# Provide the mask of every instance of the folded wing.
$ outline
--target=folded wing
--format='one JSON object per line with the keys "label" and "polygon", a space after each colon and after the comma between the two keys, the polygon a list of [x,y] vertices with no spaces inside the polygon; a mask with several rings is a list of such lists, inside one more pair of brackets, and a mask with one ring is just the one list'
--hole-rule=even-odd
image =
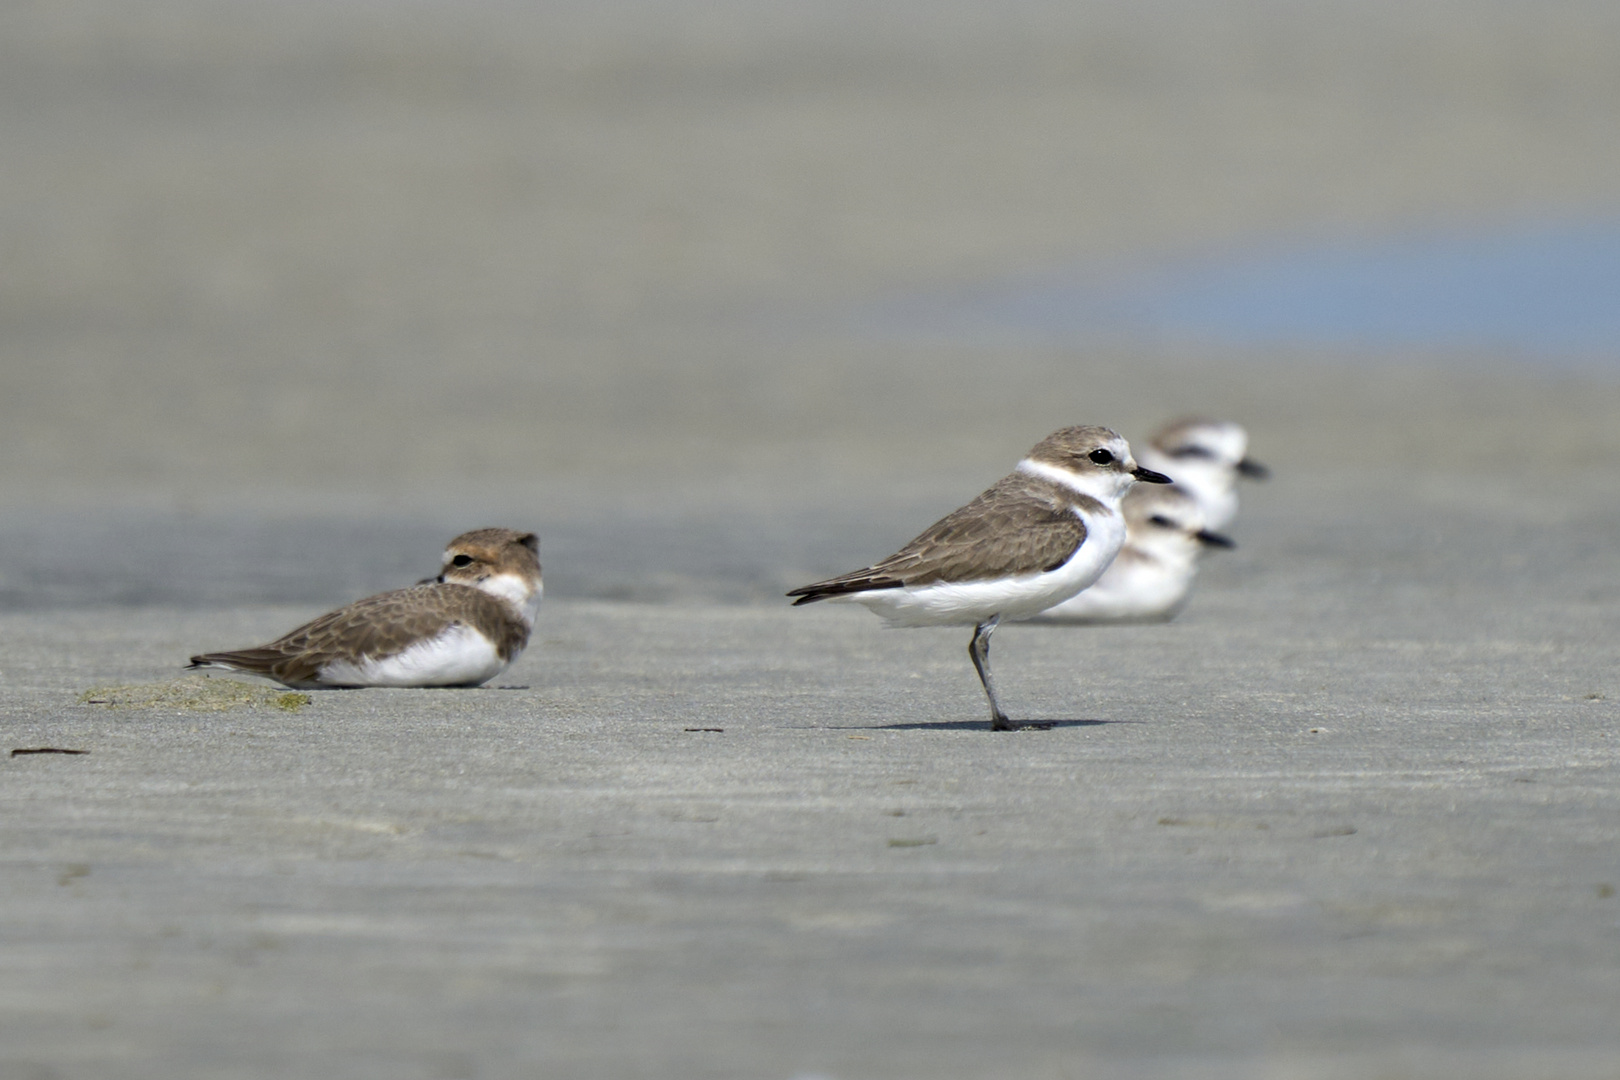
{"label": "folded wing", "polygon": [[1015,473],[988,489],[970,503],[935,523],[889,558],[866,568],[789,591],[796,605],[863,591],[1031,575],[1055,570],[1071,559],[1086,539],[1087,530],[1070,497],[1048,481]]}

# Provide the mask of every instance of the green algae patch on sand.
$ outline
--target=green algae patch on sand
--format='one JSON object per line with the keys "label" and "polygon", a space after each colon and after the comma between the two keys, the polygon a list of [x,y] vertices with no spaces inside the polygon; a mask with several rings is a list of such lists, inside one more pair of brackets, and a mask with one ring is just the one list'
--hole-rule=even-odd
{"label": "green algae patch on sand", "polygon": [[94,687],[80,693],[78,703],[113,709],[157,709],[193,712],[216,712],[242,708],[273,708],[292,713],[313,701],[309,694],[235,680],[195,676],[160,683]]}

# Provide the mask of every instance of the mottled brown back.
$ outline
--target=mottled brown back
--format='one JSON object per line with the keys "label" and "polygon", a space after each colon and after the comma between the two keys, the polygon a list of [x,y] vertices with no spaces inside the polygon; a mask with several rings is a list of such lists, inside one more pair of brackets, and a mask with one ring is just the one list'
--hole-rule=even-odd
{"label": "mottled brown back", "polygon": [[1084,504],[1101,511],[1100,504],[1046,479],[1019,472],[1006,477],[961,508],[932,525],[895,554],[872,566],[788,592],[800,604],[851,592],[1027,575],[1054,570],[1070,559],[1085,540],[1087,531],[1075,508]]}

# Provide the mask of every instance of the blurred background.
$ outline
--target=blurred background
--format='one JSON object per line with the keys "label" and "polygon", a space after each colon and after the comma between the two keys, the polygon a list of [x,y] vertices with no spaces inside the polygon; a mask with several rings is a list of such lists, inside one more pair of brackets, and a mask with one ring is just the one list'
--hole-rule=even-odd
{"label": "blurred background", "polygon": [[997,4],[823,0],[338,0],[19,0],[0,11],[0,602],[11,605],[334,603],[421,577],[453,533],[490,523],[539,529],[550,595],[777,602],[782,588],[880,556],[993,480],[1046,432],[1068,423],[1107,423],[1135,440],[1187,412],[1239,420],[1279,479],[1252,499],[1257,527],[1291,517],[1352,543],[1374,513],[1412,521],[1472,488],[1496,511],[1553,518],[1595,498],[1612,515],[1620,450],[1620,7],[1603,0],[1003,0]]}

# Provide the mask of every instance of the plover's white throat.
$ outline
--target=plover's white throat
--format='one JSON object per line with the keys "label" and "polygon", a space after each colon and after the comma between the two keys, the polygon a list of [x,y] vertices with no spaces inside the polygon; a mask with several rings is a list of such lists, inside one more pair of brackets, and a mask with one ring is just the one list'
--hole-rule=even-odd
{"label": "plover's white throat", "polygon": [[1034,616],[1032,622],[1089,622],[1163,621],[1172,618],[1186,602],[1196,572],[1199,554],[1208,546],[1233,547],[1232,540],[1203,528],[1203,514],[1194,496],[1179,486],[1133,487],[1121,503],[1127,534],[1125,544],[1109,567],[1094,584],[1073,597]]}
{"label": "plover's white throat", "polygon": [[1114,559],[1126,537],[1119,501],[1137,480],[1167,484],[1168,478],[1136,465],[1126,441],[1108,428],[1084,426],[1062,429],[1037,444],[1011,474],[925,531],[895,554],[871,566],[788,592],[798,605],[824,599],[859,602],[897,626],[974,625],[969,651],[990,705],[993,730],[1013,730],[996,697],[989,662],[989,639],[1001,619],[1030,616],[1090,586]]}
{"label": "plover's white throat", "polygon": [[1167,475],[1197,499],[1204,514],[1204,527],[1217,530],[1226,527],[1235,516],[1238,504],[1236,485],[1239,477],[1263,479],[1270,474],[1265,467],[1247,457],[1248,435],[1243,427],[1233,422],[1188,418],[1170,424],[1158,431],[1141,451],[1141,459],[1144,465]]}
{"label": "plover's white throat", "polygon": [[190,668],[219,667],[267,677],[294,688],[478,686],[507,668],[523,651],[534,623],[543,590],[536,535],[497,527],[467,532],[450,541],[439,576],[420,584],[363,599],[321,617],[268,644],[255,648],[192,656]]}

